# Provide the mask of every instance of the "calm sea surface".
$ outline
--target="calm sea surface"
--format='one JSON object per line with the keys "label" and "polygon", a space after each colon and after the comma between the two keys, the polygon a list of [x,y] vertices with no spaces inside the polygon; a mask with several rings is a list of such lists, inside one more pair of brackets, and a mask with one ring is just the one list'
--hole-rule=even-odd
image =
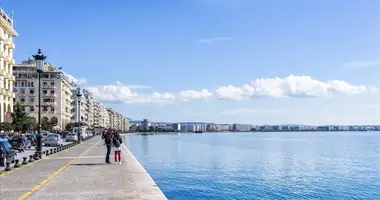
{"label": "calm sea surface", "polygon": [[312,133],[214,133],[192,134],[172,134],[143,136],[139,135],[126,137],[125,142],[132,152],[149,173],[167,197],[174,200],[192,200],[203,199],[212,200],[235,199],[364,199],[380,199],[380,132],[318,132]]}

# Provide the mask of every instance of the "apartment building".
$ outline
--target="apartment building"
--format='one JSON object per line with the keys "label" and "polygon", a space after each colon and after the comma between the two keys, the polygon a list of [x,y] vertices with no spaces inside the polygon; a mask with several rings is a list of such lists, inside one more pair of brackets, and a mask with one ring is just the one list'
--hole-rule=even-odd
{"label": "apartment building", "polygon": [[96,127],[100,127],[109,128],[109,116],[108,112],[106,108],[103,104],[98,101],[94,100],[94,120],[94,126]]}
{"label": "apartment building", "polygon": [[83,90],[83,95],[85,99],[86,108],[86,112],[87,122],[88,126],[93,127],[94,125],[94,98],[92,93],[86,90]]}
{"label": "apartment building", "polygon": [[[80,106],[80,122],[85,125],[89,125],[88,122],[88,105],[87,100],[84,94],[84,90],[78,87],[79,88],[73,88],[77,86],[73,83],[70,83],[73,89],[72,90],[72,95],[71,97],[72,101],[71,120],[75,122],[76,120],[76,103],[79,101],[81,105]],[[78,90],[80,91],[81,95],[80,97],[77,96]]]}
{"label": "apartment building", "polygon": [[13,37],[17,37],[18,34],[13,27],[13,20],[0,8],[0,113],[1,111],[0,118],[0,122],[5,122],[5,121],[9,122],[11,119],[11,114],[13,111],[13,99],[15,95],[13,91],[13,86],[15,79],[12,71],[12,67],[15,63],[13,55],[13,50],[15,49],[15,45],[13,41]]}
{"label": "apartment building", "polygon": [[124,116],[122,114],[112,110],[113,109],[107,108],[107,110],[109,118],[109,124],[108,128],[115,129],[115,130],[128,131],[129,129],[129,120]]}
{"label": "apartment building", "polygon": [[[49,63],[45,63],[44,67],[44,71],[41,75],[41,119],[46,119],[53,123],[56,129],[64,129],[66,125],[72,121],[72,87],[67,78],[62,71],[58,70]],[[38,81],[38,75],[36,71],[36,64],[35,60],[29,59],[13,66],[13,74],[15,77],[14,87],[15,97],[13,101],[24,106],[24,110],[37,120],[38,114],[38,92],[39,88]]]}

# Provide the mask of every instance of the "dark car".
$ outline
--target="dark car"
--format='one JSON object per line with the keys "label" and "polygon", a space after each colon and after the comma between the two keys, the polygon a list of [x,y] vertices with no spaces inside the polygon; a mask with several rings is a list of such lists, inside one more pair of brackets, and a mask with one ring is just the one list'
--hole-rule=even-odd
{"label": "dark car", "polygon": [[5,166],[5,162],[7,161],[14,162],[16,154],[16,153],[12,148],[12,147],[8,141],[3,139],[0,139],[0,166]]}
{"label": "dark car", "polygon": [[20,135],[15,135],[9,139],[9,143],[11,144],[12,148],[19,151],[19,152],[23,152],[25,148],[25,140],[24,136]]}

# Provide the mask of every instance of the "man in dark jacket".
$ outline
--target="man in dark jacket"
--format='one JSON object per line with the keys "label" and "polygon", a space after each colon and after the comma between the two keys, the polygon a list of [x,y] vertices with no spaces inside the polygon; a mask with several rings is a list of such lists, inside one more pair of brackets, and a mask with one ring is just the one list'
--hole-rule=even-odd
{"label": "man in dark jacket", "polygon": [[111,151],[112,138],[112,134],[110,132],[106,132],[103,136],[104,142],[106,146],[107,150],[106,157],[106,163],[110,164],[111,163],[109,158]]}

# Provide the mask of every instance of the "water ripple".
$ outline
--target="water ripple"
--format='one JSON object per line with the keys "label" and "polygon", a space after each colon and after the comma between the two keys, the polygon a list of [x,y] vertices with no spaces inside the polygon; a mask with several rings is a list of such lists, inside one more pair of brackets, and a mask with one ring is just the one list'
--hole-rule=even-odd
{"label": "water ripple", "polygon": [[380,134],[376,133],[337,132],[331,133],[245,133],[160,135],[148,136],[126,136],[126,143],[132,152],[151,175],[158,185],[169,199],[180,200],[195,200],[200,199],[219,200],[286,199],[380,199]]}

